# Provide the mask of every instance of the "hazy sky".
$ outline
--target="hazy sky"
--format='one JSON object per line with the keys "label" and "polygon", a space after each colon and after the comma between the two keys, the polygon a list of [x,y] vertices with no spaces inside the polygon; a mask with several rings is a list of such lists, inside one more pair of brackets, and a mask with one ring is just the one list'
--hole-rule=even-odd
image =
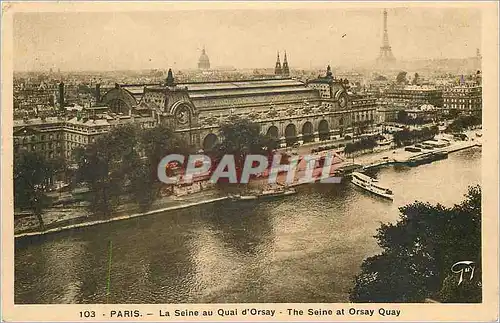
{"label": "hazy sky", "polygon": [[[14,17],[14,58],[15,70],[35,70],[51,68],[65,70],[97,70],[163,68],[195,68],[202,48],[204,44],[212,66],[233,66],[237,68],[274,67],[277,50],[286,50],[291,68],[302,68],[322,66],[329,64],[335,66],[375,60],[382,42],[382,8],[346,10],[337,9],[319,10],[241,10],[185,11],[74,13],[16,13]],[[474,56],[481,43],[481,15],[479,10],[470,9],[430,8],[390,8],[388,12],[389,40],[396,58],[402,60],[418,58],[453,58]]]}

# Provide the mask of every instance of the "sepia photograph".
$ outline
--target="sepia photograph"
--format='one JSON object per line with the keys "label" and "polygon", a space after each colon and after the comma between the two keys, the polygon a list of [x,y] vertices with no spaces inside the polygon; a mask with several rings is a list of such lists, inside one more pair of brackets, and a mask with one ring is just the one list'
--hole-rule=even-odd
{"label": "sepia photograph", "polygon": [[[106,10],[87,2],[88,10],[76,10],[62,1],[45,10],[21,10],[11,13],[11,47],[8,53],[2,47],[2,61],[11,60],[8,106],[2,105],[2,133],[2,176],[2,189],[11,191],[3,204],[2,232],[10,231],[13,305],[58,304],[254,304],[242,308],[220,306],[209,311],[194,306],[146,311],[129,306],[103,311],[88,306],[72,313],[74,320],[131,318],[172,319],[285,319],[403,319],[401,308],[389,304],[484,304],[485,261],[497,270],[497,254],[485,260],[485,252],[498,252],[496,193],[488,214],[493,235],[485,247],[484,178],[497,187],[498,150],[483,154],[483,143],[498,148],[498,101],[486,101],[482,85],[499,89],[496,77],[486,85],[484,51],[496,52],[497,44],[485,42],[485,7],[374,3],[364,6],[293,6],[286,3],[258,6],[171,6],[166,10],[157,2],[138,10],[121,10],[117,2]],[[269,305],[282,303],[310,306],[275,308]],[[359,305],[383,302],[389,306],[361,307]],[[498,293],[498,277],[489,286]]]}

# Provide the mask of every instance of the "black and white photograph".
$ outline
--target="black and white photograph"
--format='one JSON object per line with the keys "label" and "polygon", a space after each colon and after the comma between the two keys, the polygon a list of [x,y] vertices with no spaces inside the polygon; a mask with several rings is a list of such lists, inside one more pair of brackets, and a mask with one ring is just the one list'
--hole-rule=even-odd
{"label": "black and white photograph", "polygon": [[[2,177],[2,186],[11,185],[10,213],[2,211],[3,222],[8,216],[13,226],[13,305],[96,304],[252,304],[246,312],[226,306],[212,311],[163,309],[146,314],[140,307],[100,312],[91,308],[74,314],[74,320],[141,319],[195,319],[207,315],[213,320],[241,317],[264,320],[357,319],[395,320],[404,318],[398,306],[357,307],[366,303],[481,304],[485,302],[484,178],[483,143],[499,147],[496,127],[486,134],[487,112],[496,119],[499,107],[486,101],[482,85],[497,88],[499,83],[485,84],[484,7],[372,3],[366,6],[294,7],[283,2],[267,6],[196,7],[196,3],[162,10],[160,3],[151,3],[142,10],[104,10],[71,10],[70,3],[52,3],[53,7],[68,5],[68,10],[32,10],[12,13],[11,90],[9,122],[3,136],[2,168],[9,164],[10,180]],[[274,308],[269,305],[276,304],[330,304],[331,310],[321,306]],[[489,224],[498,225],[495,203]],[[498,186],[496,168],[488,179]],[[5,149],[11,150],[11,161],[4,156]],[[498,288],[498,279],[489,287]]]}

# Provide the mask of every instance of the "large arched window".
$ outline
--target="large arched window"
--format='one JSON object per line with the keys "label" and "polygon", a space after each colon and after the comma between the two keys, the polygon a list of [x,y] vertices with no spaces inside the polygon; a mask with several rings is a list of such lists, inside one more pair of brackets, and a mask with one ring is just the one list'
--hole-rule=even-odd
{"label": "large arched window", "polygon": [[318,127],[319,139],[322,140],[329,140],[330,138],[330,131],[328,122],[325,120],[321,120]]}

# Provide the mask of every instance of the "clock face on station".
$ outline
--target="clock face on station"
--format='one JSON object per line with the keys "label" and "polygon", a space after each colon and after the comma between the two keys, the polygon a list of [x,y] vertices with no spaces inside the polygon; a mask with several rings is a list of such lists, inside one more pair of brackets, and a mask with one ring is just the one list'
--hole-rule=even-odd
{"label": "clock face on station", "polygon": [[341,107],[345,108],[347,105],[347,99],[345,94],[344,93],[340,96],[339,101],[339,103]]}
{"label": "clock face on station", "polygon": [[182,106],[178,108],[175,114],[175,117],[178,123],[183,125],[188,123],[189,121],[189,117],[190,113],[189,109],[185,106]]}

